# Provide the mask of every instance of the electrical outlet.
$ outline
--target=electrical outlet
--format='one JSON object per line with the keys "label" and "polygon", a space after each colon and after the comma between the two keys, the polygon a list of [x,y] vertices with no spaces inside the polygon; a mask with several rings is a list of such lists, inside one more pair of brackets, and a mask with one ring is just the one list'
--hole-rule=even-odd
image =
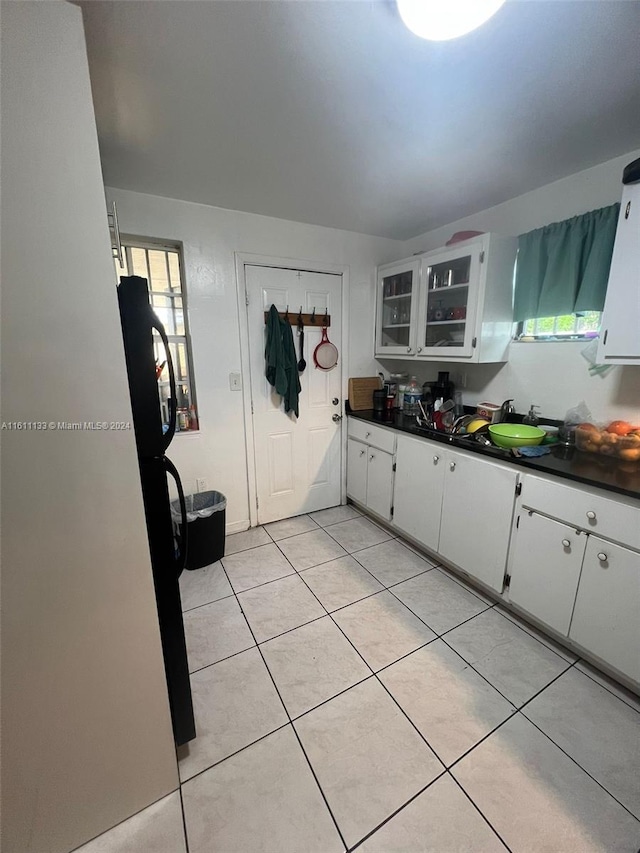
{"label": "electrical outlet", "polygon": [[207,482],[206,478],[196,478],[196,486],[197,492],[203,492],[208,490]]}
{"label": "electrical outlet", "polygon": [[458,387],[462,388],[466,388],[467,386],[467,376],[466,372],[460,372],[458,375]]}
{"label": "electrical outlet", "polygon": [[229,382],[231,391],[242,391],[242,380],[241,373],[234,373],[229,373]]}

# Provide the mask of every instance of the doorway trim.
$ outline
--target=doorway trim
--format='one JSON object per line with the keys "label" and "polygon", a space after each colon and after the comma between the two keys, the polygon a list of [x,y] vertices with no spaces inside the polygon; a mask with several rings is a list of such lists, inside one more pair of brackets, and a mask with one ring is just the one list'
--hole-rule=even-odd
{"label": "doorway trim", "polygon": [[343,416],[340,426],[341,456],[340,499],[342,504],[346,499],[346,437],[344,404],[348,391],[348,350],[347,346],[349,275],[349,266],[345,265],[240,252],[235,252],[236,287],[239,327],[244,429],[245,435],[248,512],[250,526],[254,528],[258,523],[254,431],[251,408],[252,402],[246,281],[245,265],[249,265],[341,275],[341,294],[342,328],[339,352],[342,374],[342,387],[341,412]]}

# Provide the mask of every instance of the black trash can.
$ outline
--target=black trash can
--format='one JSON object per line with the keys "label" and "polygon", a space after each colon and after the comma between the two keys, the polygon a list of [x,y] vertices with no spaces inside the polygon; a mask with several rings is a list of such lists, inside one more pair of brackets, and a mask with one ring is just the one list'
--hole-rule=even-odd
{"label": "black trash can", "polygon": [[[208,566],[224,557],[225,538],[226,498],[222,493],[215,491],[207,491],[185,496],[187,515],[187,542],[186,569],[193,570]],[[178,500],[171,503],[173,520],[182,536],[180,505]]]}

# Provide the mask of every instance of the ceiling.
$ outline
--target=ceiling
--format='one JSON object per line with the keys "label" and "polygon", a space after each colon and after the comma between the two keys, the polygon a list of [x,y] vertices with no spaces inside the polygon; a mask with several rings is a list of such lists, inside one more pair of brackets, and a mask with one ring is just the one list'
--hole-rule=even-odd
{"label": "ceiling", "polygon": [[635,0],[509,0],[493,19],[473,33],[451,42],[429,43],[406,31],[391,0],[203,0],[82,0],[105,183],[109,186],[397,239],[409,238],[639,147],[640,136],[640,3]]}

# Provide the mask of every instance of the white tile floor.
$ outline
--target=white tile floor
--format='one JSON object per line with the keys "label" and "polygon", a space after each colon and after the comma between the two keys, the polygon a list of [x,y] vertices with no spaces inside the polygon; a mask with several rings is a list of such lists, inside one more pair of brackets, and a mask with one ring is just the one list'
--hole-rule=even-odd
{"label": "white tile floor", "polygon": [[497,607],[442,568],[434,565],[349,506],[334,508],[230,536],[222,563],[182,575],[181,583],[198,739],[179,750],[181,789],[83,848],[83,853],[332,853],[356,848],[367,853],[636,853],[640,847],[640,702],[628,692]]}

